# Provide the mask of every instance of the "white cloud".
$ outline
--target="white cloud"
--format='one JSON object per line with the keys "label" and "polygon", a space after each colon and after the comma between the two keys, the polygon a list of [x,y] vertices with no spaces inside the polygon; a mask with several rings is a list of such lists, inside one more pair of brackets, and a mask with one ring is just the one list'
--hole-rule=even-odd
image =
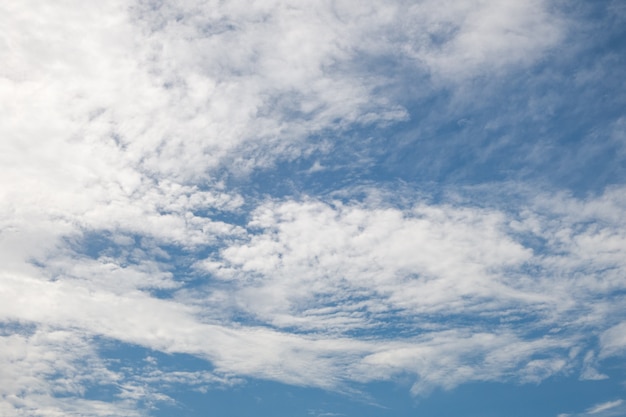
{"label": "white cloud", "polygon": [[[571,349],[587,345],[593,335],[602,335],[602,357],[620,351],[619,326],[607,330],[607,324],[620,319],[620,299],[603,298],[605,293],[624,285],[605,272],[608,266],[623,272],[625,257],[613,252],[622,249],[606,240],[611,256],[585,257],[579,243],[608,229],[617,237],[624,233],[623,220],[614,214],[619,210],[622,193],[618,190],[582,203],[572,199],[539,199],[536,206],[521,207],[520,214],[493,209],[417,202],[401,210],[375,202],[271,201],[258,206],[245,233],[241,232],[203,266],[222,281],[201,290],[182,290],[173,299],[156,299],[140,289],[161,286],[180,287],[155,259],[164,254],[139,245],[134,255],[93,258],[72,256],[68,248],[55,254],[38,268],[4,270],[0,295],[0,318],[5,322],[14,320],[97,335],[166,352],[191,354],[212,362],[218,375],[250,376],[306,386],[340,389],[346,382],[390,379],[410,371],[417,378],[412,392],[424,394],[436,386],[450,388],[467,381],[515,380],[536,383],[555,373],[568,372],[583,361],[582,377],[588,377],[594,360],[588,353],[583,360]],[[251,327],[236,319],[242,312],[269,327]],[[546,241],[541,253],[535,253],[530,235]],[[132,400],[135,383],[128,381],[127,400]],[[606,249],[596,244],[587,249],[603,253]],[[154,401],[168,399],[155,391]]]}
{"label": "white cloud", "polygon": [[600,354],[605,357],[607,356],[618,355],[626,353],[626,320],[608,329],[602,334],[600,339],[601,343],[601,350]]}
{"label": "white cloud", "polygon": [[262,233],[251,236],[250,242],[225,248],[221,255],[227,266],[210,262],[206,266],[219,277],[238,280],[240,289],[236,303],[247,306],[250,312],[278,326],[313,326],[326,327],[324,307],[333,321],[340,318],[326,304],[343,306],[346,325],[366,316],[387,315],[390,311],[403,310],[408,314],[435,314],[440,311],[467,313],[481,304],[497,298],[506,304],[506,298],[513,302],[530,295],[511,291],[501,283],[498,271],[518,265],[529,259],[530,252],[506,236],[504,218],[499,212],[418,205],[408,211],[339,205],[335,207],[319,202],[303,202],[269,203],[258,208],[250,224],[251,228],[262,228]]}
{"label": "white cloud", "polygon": [[[159,392],[141,389],[141,381],[186,381],[192,385],[229,383],[234,374],[331,389],[350,381],[385,380],[408,370],[418,376],[415,393],[437,386],[449,388],[465,381],[507,378],[535,381],[568,368],[561,355],[582,338],[577,334],[530,339],[513,325],[527,311],[537,312],[536,326],[556,326],[556,316],[621,286],[625,237],[621,214],[625,205],[621,188],[586,203],[563,197],[562,225],[533,208],[513,226],[508,211],[464,206],[417,203],[405,210],[384,205],[315,201],[272,201],[258,205],[247,228],[218,219],[220,213],[241,214],[255,204],[225,186],[227,179],[313,152],[332,152],[329,138],[315,144],[310,135],[332,136],[352,126],[403,121],[408,117],[394,80],[374,69],[381,61],[410,62],[410,73],[430,74],[441,86],[532,62],[559,40],[564,27],[545,2],[394,2],[376,6],[350,2],[117,2],[88,3],[69,0],[52,5],[28,0],[1,4],[0,95],[0,263],[0,321],[32,324],[33,334],[10,333],[2,336],[1,413],[19,415],[141,415],[132,409],[139,395],[167,401]],[[166,352],[188,353],[213,362],[216,374],[147,373],[132,377],[108,370],[94,346],[93,334]],[[220,246],[221,251],[198,266],[222,280],[214,286],[191,292],[172,268],[190,254]],[[96,377],[106,384],[119,384],[125,394],[112,404],[80,398]],[[546,239],[553,252],[543,258],[518,237],[526,232]],[[596,328],[616,306],[603,302],[585,320]],[[620,345],[616,324],[602,339],[606,355]],[[249,327],[234,318],[241,311],[261,321],[262,327]],[[105,236],[107,248],[89,253],[90,236]],[[157,299],[149,293],[155,289],[180,290],[170,299]],[[458,322],[460,313],[479,319],[475,326]],[[524,273],[527,265],[537,266],[546,276]],[[582,226],[598,218],[607,226]],[[584,320],[581,314],[567,317],[572,322]],[[554,214],[554,199],[544,202]],[[27,347],[32,356],[18,356]]]}
{"label": "white cloud", "polygon": [[596,369],[598,365],[596,357],[593,351],[588,351],[583,360],[583,368],[580,377],[583,380],[599,380],[606,379],[609,377],[606,375],[601,373]]}
{"label": "white cloud", "polygon": [[273,155],[289,159],[302,153],[306,134],[353,124],[406,119],[406,112],[391,98],[374,94],[375,88],[392,83],[384,74],[369,73],[353,61],[361,55],[372,61],[413,56],[418,71],[424,61],[434,74],[480,74],[510,63],[536,60],[544,49],[557,43],[562,23],[550,17],[551,11],[544,2],[451,2],[443,6],[437,1],[408,6],[400,2],[368,7],[348,1],[336,2],[254,3],[234,1],[219,5],[191,1],[130,4],[115,1],[93,7],[71,2],[51,8],[36,1],[4,6],[8,40],[0,55],[6,63],[1,93],[12,98],[3,102],[11,121],[3,137],[20,137],[21,150],[11,149],[12,159],[19,154],[28,160],[58,173],[52,180],[64,185],[78,183],[72,172],[79,171],[79,179],[104,180],[128,192],[142,182],[142,173],[181,179],[202,179],[208,170],[227,165],[237,171],[271,163]]}
{"label": "white cloud", "polygon": [[[238,174],[272,163],[275,158],[294,158],[319,145],[305,142],[308,134],[345,128],[353,123],[402,120],[407,114],[391,96],[381,96],[376,88],[390,83],[384,74],[369,73],[353,61],[363,54],[374,60],[385,58],[388,50],[402,56],[407,46],[418,45],[440,21],[459,27],[459,39],[474,31],[501,32],[500,19],[484,18],[484,12],[496,7],[498,16],[507,15],[512,27],[524,26],[531,9],[540,17],[548,12],[539,1],[523,7],[524,12],[480,2],[474,8],[459,5],[443,8],[427,2],[415,10],[400,3],[366,7],[352,3],[298,2],[293,4],[234,2],[218,5],[189,1],[163,4],[112,2],[94,7],[70,1],[51,7],[36,1],[2,5],[7,38],[0,50],[3,67],[0,90],[6,122],[0,125],[2,165],[1,180],[2,200],[11,204],[0,214],[12,219],[7,228],[33,228],[53,240],[44,230],[60,236],[78,233],[75,227],[100,230],[118,229],[196,245],[215,234],[232,233],[227,225],[188,215],[197,206],[232,209],[242,198],[221,189],[216,174],[223,166]],[[499,51],[482,56],[486,67],[492,66],[490,60],[507,55]],[[535,37],[534,42],[549,43],[545,36]],[[210,188],[202,192],[188,181]],[[518,54],[509,42],[507,53]],[[29,225],[12,224],[20,219]],[[483,46],[462,47],[469,51]],[[547,24],[541,17],[536,24]]]}
{"label": "white cloud", "polygon": [[[623,209],[623,189],[614,189],[595,199],[584,201],[561,197],[539,197],[536,202],[515,212],[419,203],[405,209],[369,205],[309,200],[299,201],[269,202],[258,207],[249,223],[250,237],[222,250],[219,257],[210,258],[201,266],[225,283],[209,294],[209,299],[231,304],[231,308],[280,329],[331,334],[361,332],[385,339],[385,334],[402,334],[409,339],[407,348],[384,350],[367,358],[377,365],[363,373],[386,378],[401,370],[413,369],[422,378],[424,387],[417,385],[416,392],[433,385],[454,386],[458,381],[503,378],[514,369],[517,380],[538,382],[555,373],[566,372],[582,360],[581,378],[602,379],[592,352],[579,359],[575,350],[589,343],[623,316],[621,297],[608,295],[625,287],[621,278],[626,268],[623,239],[626,228],[619,214]],[[447,329],[464,329],[468,332],[447,340],[426,356],[427,337],[440,338]],[[619,326],[602,336],[603,352],[619,344]],[[417,357],[424,357],[438,369],[451,369],[447,379],[439,379],[436,372],[419,367]],[[468,343],[472,335],[487,335],[485,346]],[[462,367],[468,360],[466,355],[477,355],[479,367]],[[485,357],[501,358],[487,366]],[[438,362],[445,359],[451,361],[449,368]],[[524,354],[509,347],[524,346]],[[550,338],[537,339],[537,332]],[[408,360],[400,361],[406,352]]]}
{"label": "white cloud", "polygon": [[541,56],[543,52],[557,44],[562,38],[565,27],[564,23],[547,2],[539,0],[523,2],[511,1],[489,1],[467,2],[449,1],[441,2],[429,1],[412,4],[408,9],[403,21],[408,26],[405,33],[410,34],[403,51],[418,60],[425,63],[435,78],[441,78],[447,82],[464,80],[470,77],[482,76],[499,72],[512,66],[527,65]]}
{"label": "white cloud", "polygon": [[[328,203],[310,200],[265,203],[256,210],[249,225],[252,233],[249,238],[222,250],[219,258],[211,258],[202,264],[205,269],[238,289],[230,295],[235,306],[279,327],[348,329],[382,326],[388,313],[401,314],[415,326],[433,326],[433,315],[476,314],[484,319],[498,317],[501,321],[528,313],[537,314],[538,324],[559,328],[572,320],[593,325],[606,325],[607,320],[616,324],[619,301],[598,303],[597,299],[623,288],[626,231],[619,213],[624,209],[623,190],[616,189],[586,203],[571,199],[541,197],[532,205],[515,212],[419,203],[405,210],[375,205]],[[587,314],[575,313],[582,308]]]}
{"label": "white cloud", "polygon": [[32,332],[28,330],[7,334],[6,328],[0,338],[0,361],[3,371],[0,377],[0,409],[4,415],[19,416],[56,416],[77,411],[83,416],[139,416],[144,414],[133,409],[133,404],[122,400],[108,402],[82,399],[87,387],[114,385],[121,379],[120,375],[107,369],[104,363],[88,340],[79,333],[69,330],[57,330],[40,328]]}
{"label": "white cloud", "polygon": [[617,399],[617,400],[600,403],[590,407],[583,412],[577,413],[563,413],[558,415],[558,417],[580,417],[597,416],[595,415],[604,416],[619,416],[623,415],[624,407],[623,408],[624,401],[621,399]]}
{"label": "white cloud", "polygon": [[595,406],[590,408],[587,412],[589,414],[597,414],[607,410],[609,410],[619,406],[623,403],[623,400],[614,400],[616,401],[611,401],[595,405]]}

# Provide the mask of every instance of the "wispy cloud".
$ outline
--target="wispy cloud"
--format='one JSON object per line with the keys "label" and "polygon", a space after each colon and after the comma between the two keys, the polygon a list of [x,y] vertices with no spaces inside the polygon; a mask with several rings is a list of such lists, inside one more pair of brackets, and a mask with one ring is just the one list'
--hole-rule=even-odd
{"label": "wispy cloud", "polygon": [[600,413],[604,411],[612,409],[619,406],[623,403],[623,400],[614,400],[616,401],[611,401],[599,404],[596,405],[587,410],[587,413],[592,415]]}
{"label": "wispy cloud", "polygon": [[27,328],[8,335],[5,329],[0,337],[1,362],[3,371],[0,381],[0,391],[2,398],[0,409],[6,415],[30,415],[53,416],[62,413],[76,412],[86,416],[105,416],[113,414],[127,416],[139,416],[144,414],[136,409],[135,404],[121,399],[110,401],[89,400],[82,398],[87,388],[97,386],[115,386],[122,376],[109,370],[87,337],[72,330],[56,330],[43,326],[33,331]]}

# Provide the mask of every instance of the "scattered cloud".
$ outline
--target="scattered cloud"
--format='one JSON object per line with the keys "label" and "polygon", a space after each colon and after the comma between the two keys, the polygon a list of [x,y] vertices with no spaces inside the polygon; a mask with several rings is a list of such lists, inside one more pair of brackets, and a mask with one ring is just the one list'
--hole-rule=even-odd
{"label": "scattered cloud", "polygon": [[[368,6],[351,0],[282,2],[112,1],[96,5],[70,0],[52,6],[28,0],[0,5],[0,23],[5,30],[0,47],[0,112],[0,229],[0,414],[12,415],[142,416],[158,403],[176,403],[167,390],[178,383],[202,392],[215,386],[234,386],[247,377],[348,392],[350,385],[411,375],[413,394],[424,395],[434,388],[450,389],[469,381],[539,382],[553,375],[578,372],[583,379],[601,380],[601,360],[625,352],[626,336],[623,297],[626,262],[626,190],[620,184],[587,198],[557,192],[519,193],[516,206],[473,197],[430,199],[415,191],[390,198],[383,185],[373,185],[368,199],[355,196],[356,183],[329,184],[326,197],[300,189],[296,195],[272,195],[263,184],[246,184],[254,175],[294,161],[303,161],[307,178],[338,171],[331,160],[338,148],[352,146],[353,131],[382,129],[413,119],[407,103],[435,92],[453,91],[465,97],[472,80],[505,78],[508,72],[529,67],[560,46],[571,27],[551,1],[394,2]],[[152,359],[123,369],[101,351],[102,339],[172,355],[187,354],[211,364],[211,371],[171,370]],[[621,406],[620,399],[588,409],[591,415]],[[609,127],[612,140],[619,144],[623,117]],[[458,128],[471,127],[470,118],[458,117]],[[578,83],[599,76],[578,73]],[[450,194],[472,193],[450,187]]]}

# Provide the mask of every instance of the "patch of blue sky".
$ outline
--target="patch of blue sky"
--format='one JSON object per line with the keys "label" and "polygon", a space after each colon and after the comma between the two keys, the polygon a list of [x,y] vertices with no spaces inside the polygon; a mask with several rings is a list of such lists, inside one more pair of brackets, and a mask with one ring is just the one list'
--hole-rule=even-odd
{"label": "patch of blue sky", "polygon": [[33,323],[28,322],[10,321],[4,321],[0,323],[0,335],[6,336],[16,334],[27,336],[30,336],[35,333],[37,326]]}
{"label": "patch of blue sky", "polygon": [[563,413],[579,412],[599,402],[621,397],[622,393],[619,387],[604,380],[596,381],[581,381],[573,376],[560,375],[548,378],[540,384],[531,383],[527,384],[482,382],[470,383],[456,388],[450,391],[435,391],[428,397],[419,401],[416,406],[416,410],[423,410],[426,415],[445,417],[452,417],[460,415],[471,417],[499,417],[504,415],[514,417],[524,417],[530,415],[535,415],[543,417],[554,417]]}
{"label": "patch of blue sky", "polygon": [[132,255],[130,251],[141,246],[143,236],[139,234],[126,234],[116,235],[115,232],[106,231],[87,231],[78,236],[66,239],[69,246],[77,253],[90,258],[111,257],[115,258]]}
{"label": "patch of blue sky", "polygon": [[289,386],[278,383],[252,379],[229,390],[216,389],[205,392],[181,389],[168,392],[177,402],[172,404],[157,404],[153,415],[163,417],[174,414],[187,417],[218,414],[222,416],[247,417],[266,415],[277,417],[383,416],[394,417],[406,417],[418,415],[426,415],[432,417],[500,417],[504,415],[512,417],[525,417],[532,414],[541,417],[554,417],[560,414],[581,412],[599,403],[622,397],[622,389],[606,380],[590,381],[579,381],[576,377],[568,376],[551,377],[539,384],[529,384],[486,382],[473,382],[448,390],[436,389],[424,397],[414,397],[407,393],[412,382],[411,377],[400,377],[393,381],[373,383],[359,386],[360,393],[335,393],[318,389]]}
{"label": "patch of blue sky", "polygon": [[103,338],[97,338],[98,352],[108,370],[116,375],[114,383],[100,384],[96,381],[90,385],[83,395],[87,400],[108,401],[117,401],[127,398],[139,399],[139,409],[156,409],[170,405],[177,407],[185,407],[179,397],[184,397],[186,392],[204,393],[215,390],[220,393],[244,382],[217,372],[208,360],[187,354],[175,353],[166,353],[136,345]]}

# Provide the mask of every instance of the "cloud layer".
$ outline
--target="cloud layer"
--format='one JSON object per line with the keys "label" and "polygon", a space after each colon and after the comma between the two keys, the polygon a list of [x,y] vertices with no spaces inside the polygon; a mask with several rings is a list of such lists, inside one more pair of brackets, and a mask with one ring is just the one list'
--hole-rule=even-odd
{"label": "cloud layer", "polygon": [[[487,184],[484,190],[449,186],[443,199],[425,195],[412,186],[392,188],[351,182],[381,149],[352,154],[352,148],[375,141],[367,134],[415,120],[408,106],[439,93],[451,95],[448,111],[458,114],[474,84],[506,82],[508,74],[530,68],[565,43],[573,22],[548,1],[403,2],[369,5],[351,1],[108,2],[95,5],[68,0],[51,6],[34,0],[0,5],[0,23],[6,30],[0,49],[0,138],[0,365],[0,411],[7,415],[145,416],[155,403],[175,401],[162,392],[168,384],[185,384],[200,390],[218,385],[229,386],[251,377],[351,393],[353,385],[410,375],[415,395],[472,381],[538,382],[560,372],[594,380],[607,377],[599,369],[602,360],[626,350],[626,318],[623,313],[626,259],[626,189],[619,184],[591,196],[577,197],[552,190],[535,193],[516,183],[505,199],[498,184]],[[212,371],[164,370],[152,359],[120,370],[102,347],[113,342],[171,354],[189,354],[211,365]],[[271,185],[253,182],[256,174],[277,172],[292,162],[308,166],[297,173],[304,182],[342,170],[354,170],[341,181],[326,183],[324,196],[301,188],[288,195],[271,195]],[[611,140],[619,142],[623,118],[611,124]],[[622,403],[603,403],[587,413],[601,413]],[[113,394],[98,399],[89,393],[99,389]]]}

